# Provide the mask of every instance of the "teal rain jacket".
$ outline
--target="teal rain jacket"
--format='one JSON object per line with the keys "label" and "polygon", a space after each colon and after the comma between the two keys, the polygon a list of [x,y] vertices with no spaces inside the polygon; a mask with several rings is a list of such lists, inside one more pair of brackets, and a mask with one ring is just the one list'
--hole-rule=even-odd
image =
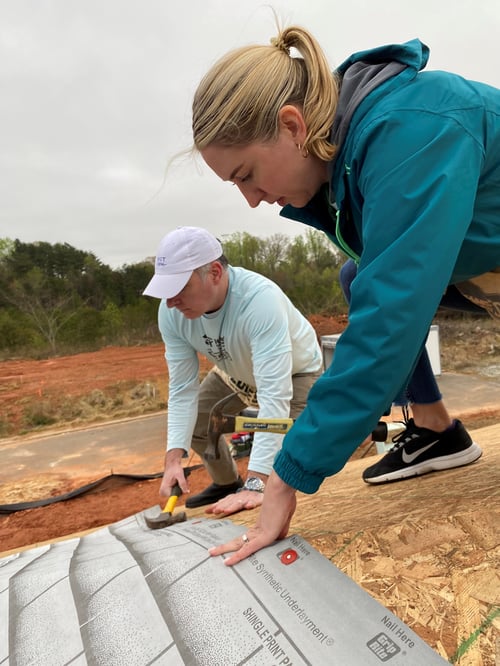
{"label": "teal rain jacket", "polygon": [[312,388],[306,408],[286,437],[273,467],[282,480],[305,493],[314,493],[325,478],[339,471],[356,448],[367,437],[400,389],[405,386],[423,347],[440,299],[447,286],[500,266],[500,90],[443,71],[421,72],[428,59],[428,48],[417,39],[402,45],[387,46],[353,55],[339,68],[343,81],[331,139],[339,148],[335,159],[330,165],[330,187],[320,192],[302,209],[286,206],[280,214],[326,232],[334,242],[358,262],[358,274],[352,284],[349,323],[336,346],[332,364]]}

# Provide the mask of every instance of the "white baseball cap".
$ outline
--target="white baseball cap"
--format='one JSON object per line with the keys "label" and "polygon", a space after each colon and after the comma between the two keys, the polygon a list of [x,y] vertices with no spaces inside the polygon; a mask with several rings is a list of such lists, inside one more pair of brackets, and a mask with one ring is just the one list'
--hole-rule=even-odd
{"label": "white baseball cap", "polygon": [[155,262],[155,274],[142,294],[160,298],[171,298],[177,295],[186,285],[194,270],[219,258],[223,253],[221,243],[204,228],[185,226],[176,229],[162,238],[158,249]]}

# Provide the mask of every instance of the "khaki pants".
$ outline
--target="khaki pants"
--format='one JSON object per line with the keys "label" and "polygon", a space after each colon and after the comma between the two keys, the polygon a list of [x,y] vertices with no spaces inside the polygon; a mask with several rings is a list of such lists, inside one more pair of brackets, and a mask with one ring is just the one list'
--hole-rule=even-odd
{"label": "khaki pants", "polygon": [[[214,483],[221,485],[231,484],[237,480],[238,474],[236,465],[224,436],[220,436],[219,443],[220,459],[207,461],[203,459],[203,455],[208,442],[207,433],[211,409],[217,402],[235,391],[234,381],[216,369],[212,369],[201,383],[200,387],[198,409],[198,416],[192,439],[192,448],[202,459],[204,464]],[[293,395],[290,405],[290,418],[297,418],[304,409],[309,391],[321,373],[302,373],[292,376],[293,390]],[[224,413],[233,415],[237,414],[254,402],[243,391],[234,396],[224,407]]]}

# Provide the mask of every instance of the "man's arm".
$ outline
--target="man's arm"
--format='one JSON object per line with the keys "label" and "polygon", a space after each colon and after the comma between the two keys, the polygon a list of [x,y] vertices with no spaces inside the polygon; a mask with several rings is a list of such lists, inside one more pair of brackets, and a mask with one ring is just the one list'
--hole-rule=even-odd
{"label": "man's arm", "polygon": [[[282,311],[280,299],[274,298],[271,292],[268,298],[257,303],[253,312],[247,310],[245,325],[249,335],[249,345],[253,366],[253,373],[259,406],[259,417],[270,418],[288,417],[290,412],[290,404],[293,394],[292,371],[292,344],[290,338],[286,313]],[[235,494],[229,495],[207,509],[207,513],[228,515],[243,509],[253,509],[262,504],[263,492],[276,455],[280,448],[283,436],[270,433],[256,432],[253,443],[249,461],[245,486]]]}
{"label": "man's arm", "polygon": [[169,382],[167,420],[167,436],[166,451],[164,463],[164,473],[160,489],[160,497],[168,497],[174,485],[177,481],[185,494],[190,491],[182,469],[181,460],[191,447],[191,441],[196,421],[199,387],[199,363],[196,350],[180,335],[177,329],[178,323],[175,317],[175,313],[169,311],[163,301],[159,307],[158,321],[159,327],[165,346],[165,356],[168,369]]}

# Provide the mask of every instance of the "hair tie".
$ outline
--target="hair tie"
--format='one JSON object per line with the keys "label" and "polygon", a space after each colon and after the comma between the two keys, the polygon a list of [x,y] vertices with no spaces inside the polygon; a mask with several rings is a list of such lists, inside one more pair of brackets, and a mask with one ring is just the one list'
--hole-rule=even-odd
{"label": "hair tie", "polygon": [[271,44],[278,49],[282,51],[288,55],[290,55],[290,49],[285,42],[281,34],[277,37],[271,38]]}

